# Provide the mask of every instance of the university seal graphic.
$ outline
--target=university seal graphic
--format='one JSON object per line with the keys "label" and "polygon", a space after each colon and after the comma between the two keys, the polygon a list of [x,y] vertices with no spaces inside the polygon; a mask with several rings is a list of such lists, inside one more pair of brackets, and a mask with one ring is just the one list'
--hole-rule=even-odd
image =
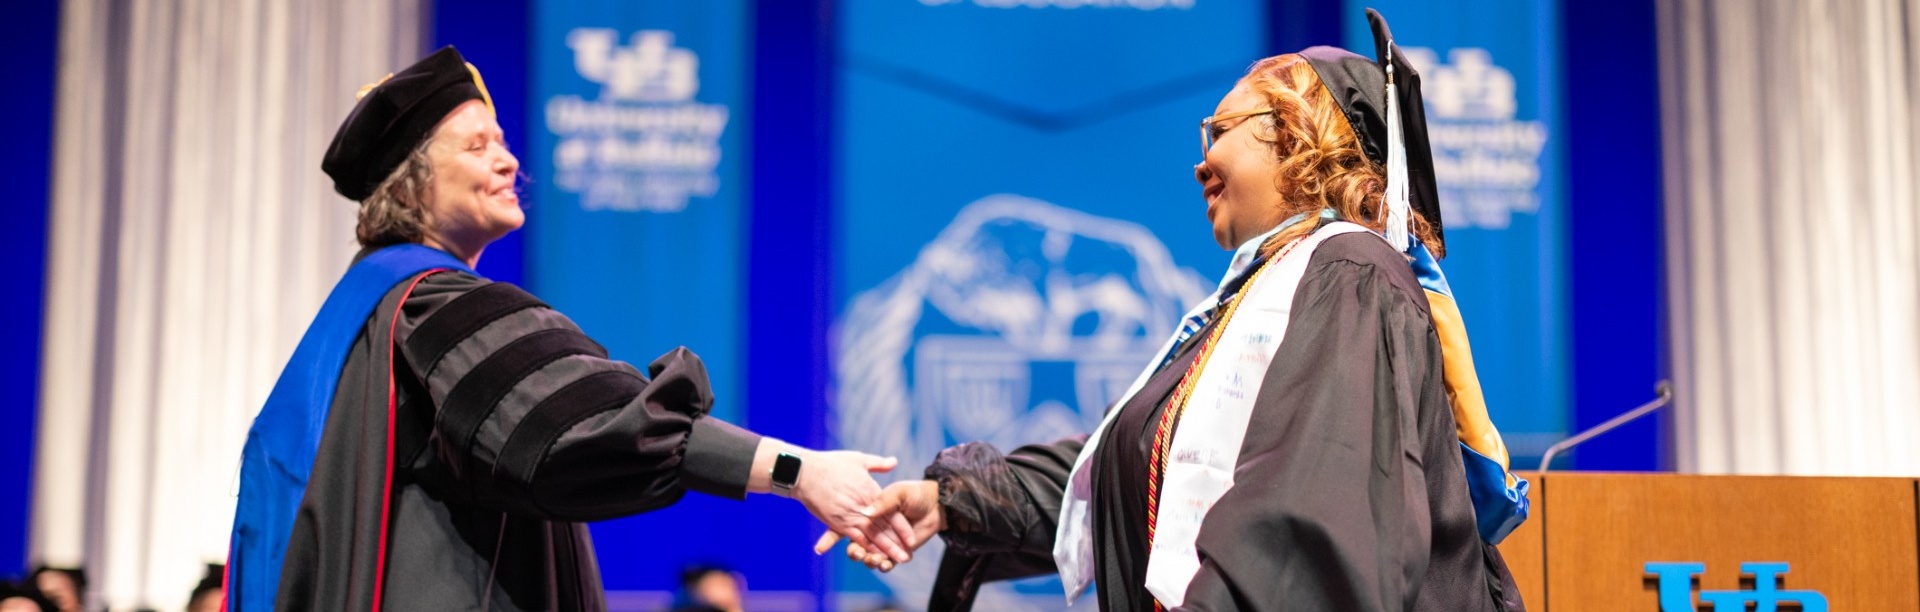
{"label": "university seal graphic", "polygon": [[[1211,291],[1211,285],[1194,271],[1176,266],[1165,246],[1145,227],[1014,195],[994,195],[969,204],[907,267],[880,285],[855,296],[839,321],[834,349],[833,425],[842,446],[900,458],[901,466],[889,479],[915,479],[941,449],[963,441],[986,440],[1005,452],[1023,445],[1091,432],[1188,309]],[[1065,608],[1058,582],[1047,585],[990,585],[982,590],[977,610],[1055,610]],[[925,602],[943,546],[937,539],[915,554],[917,561],[882,576],[900,602]]]}

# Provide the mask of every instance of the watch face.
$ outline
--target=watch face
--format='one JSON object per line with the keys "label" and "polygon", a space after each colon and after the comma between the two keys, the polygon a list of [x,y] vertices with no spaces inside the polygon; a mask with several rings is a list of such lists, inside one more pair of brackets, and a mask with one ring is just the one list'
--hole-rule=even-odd
{"label": "watch face", "polygon": [[776,459],[771,480],[776,484],[789,487],[794,484],[801,466],[801,461],[798,456],[782,453]]}

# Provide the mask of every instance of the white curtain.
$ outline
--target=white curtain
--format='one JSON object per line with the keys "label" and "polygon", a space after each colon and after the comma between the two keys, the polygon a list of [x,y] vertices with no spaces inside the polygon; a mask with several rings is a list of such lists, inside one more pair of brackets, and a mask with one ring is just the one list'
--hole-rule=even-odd
{"label": "white curtain", "polygon": [[1920,294],[1920,248],[1916,247],[1920,132],[1920,4],[1909,0],[1751,1],[1747,0],[1666,0],[1659,10],[1668,271],[1674,371],[1678,396],[1677,456],[1683,471],[1751,474],[1920,475]]}
{"label": "white curtain", "polygon": [[234,502],[232,489],[246,429],[306,326],[353,253],[354,205],[332,192],[318,162],[359,87],[421,57],[427,0],[169,0],[69,0],[63,4],[42,396],[31,544],[34,561],[88,567],[96,606],[180,609],[208,562],[223,562]]}

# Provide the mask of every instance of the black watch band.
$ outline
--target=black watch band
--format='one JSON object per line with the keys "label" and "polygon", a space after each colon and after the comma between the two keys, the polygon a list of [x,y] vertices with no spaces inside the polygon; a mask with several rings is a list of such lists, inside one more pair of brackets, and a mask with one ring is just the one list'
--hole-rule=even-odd
{"label": "black watch band", "polygon": [[800,457],[789,453],[781,453],[776,458],[771,475],[771,486],[783,496],[790,496],[792,489],[796,482],[802,463]]}

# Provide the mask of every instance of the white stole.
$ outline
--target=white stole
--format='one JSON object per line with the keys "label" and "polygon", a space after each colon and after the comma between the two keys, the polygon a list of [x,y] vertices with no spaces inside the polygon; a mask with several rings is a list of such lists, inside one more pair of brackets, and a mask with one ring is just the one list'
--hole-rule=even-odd
{"label": "white stole", "polygon": [[[1220,338],[1213,355],[1194,386],[1170,447],[1161,492],[1153,546],[1149,553],[1146,587],[1163,605],[1178,606],[1200,565],[1194,545],[1207,510],[1234,484],[1233,473],[1256,398],[1274,354],[1284,338],[1295,292],[1317,246],[1331,236],[1369,230],[1354,223],[1332,222],[1312,233],[1241,290],[1246,294]],[[1070,603],[1078,599],[1095,575],[1092,552],[1092,475],[1087,465],[1112,421],[1158,369],[1176,339],[1170,338],[1096,429],[1077,458],[1065,492],[1057,527],[1054,557]],[[1222,288],[1234,279],[1268,235],[1292,223],[1285,223],[1240,247]],[[1188,314],[1203,313],[1219,303],[1219,289]]]}

